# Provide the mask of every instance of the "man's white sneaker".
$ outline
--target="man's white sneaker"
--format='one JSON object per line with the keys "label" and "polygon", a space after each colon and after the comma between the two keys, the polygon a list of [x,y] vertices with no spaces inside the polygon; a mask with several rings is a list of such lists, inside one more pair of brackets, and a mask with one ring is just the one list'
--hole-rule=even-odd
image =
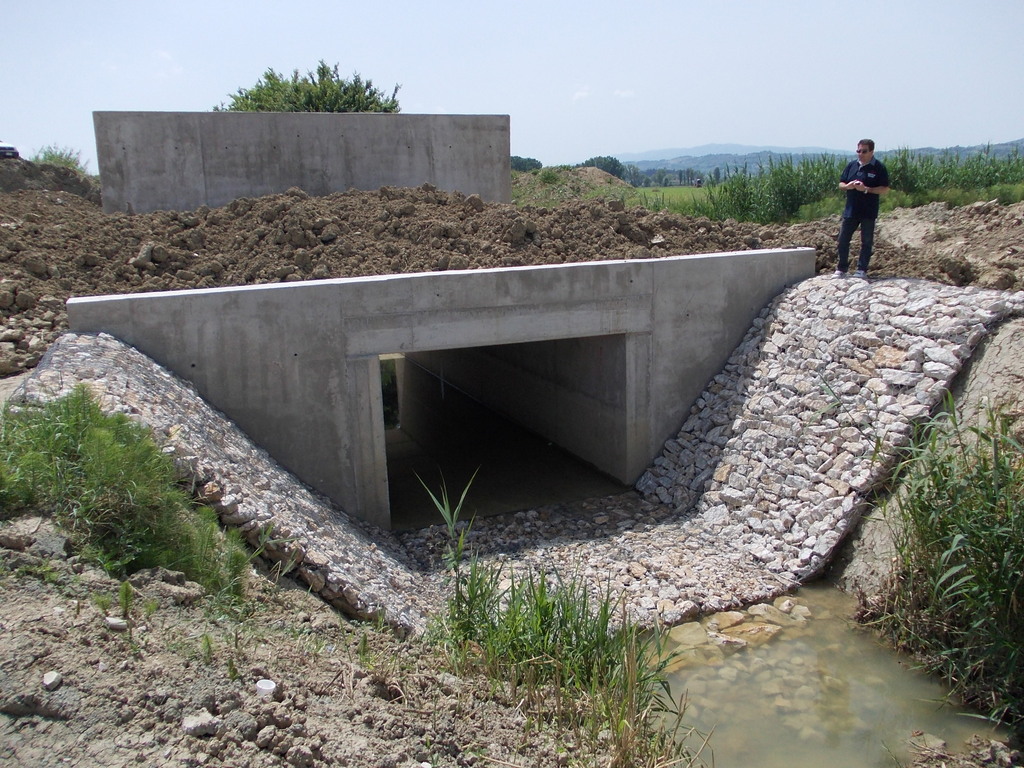
{"label": "man's white sneaker", "polygon": [[847,273],[841,270],[837,269],[833,274],[834,279],[835,278],[845,278],[847,275]]}
{"label": "man's white sneaker", "polygon": [[855,271],[853,276],[856,278],[866,279],[867,275],[866,271],[862,270],[859,270]]}

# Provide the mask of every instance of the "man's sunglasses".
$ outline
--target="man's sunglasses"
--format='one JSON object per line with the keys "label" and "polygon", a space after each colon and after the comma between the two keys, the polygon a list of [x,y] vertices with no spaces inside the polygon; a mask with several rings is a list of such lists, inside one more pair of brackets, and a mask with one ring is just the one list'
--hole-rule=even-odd
{"label": "man's sunglasses", "polygon": [[858,154],[863,154],[868,153],[872,150],[861,149],[857,149],[856,152]]}

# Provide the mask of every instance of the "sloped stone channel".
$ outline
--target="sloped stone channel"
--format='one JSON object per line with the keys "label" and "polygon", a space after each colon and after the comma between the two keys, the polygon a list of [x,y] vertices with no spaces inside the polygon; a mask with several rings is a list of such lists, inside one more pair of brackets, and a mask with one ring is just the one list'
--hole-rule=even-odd
{"label": "sloped stone channel", "polygon": [[[700,613],[721,611],[776,597],[818,574],[865,509],[867,494],[886,479],[898,450],[908,442],[914,425],[936,407],[964,361],[997,322],[1024,313],[1024,295],[899,279],[874,282],[815,277],[788,289],[762,312],[719,376],[710,382],[681,429],[636,485],[639,492],[477,520],[466,542],[485,558],[514,568],[570,569],[603,595],[608,587],[624,594],[630,618],[643,624],[679,623]],[[181,381],[113,338],[67,334],[56,342],[22,388],[31,399],[59,396],[84,380],[98,393],[106,409],[127,412],[150,426],[194,477],[226,523],[238,526],[255,542],[271,527],[277,544],[267,554],[289,564],[311,589],[351,616],[382,618],[403,631],[420,632],[441,601],[445,578],[438,568],[447,537],[440,526],[396,535],[361,524],[300,484]]]}

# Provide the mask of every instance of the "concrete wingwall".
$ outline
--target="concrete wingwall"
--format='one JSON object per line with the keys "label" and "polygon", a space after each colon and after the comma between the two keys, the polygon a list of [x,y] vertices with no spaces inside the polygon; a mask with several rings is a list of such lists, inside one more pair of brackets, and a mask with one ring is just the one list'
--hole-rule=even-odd
{"label": "concrete wingwall", "polygon": [[390,521],[379,355],[401,353],[486,404],[555,442],[622,482],[634,482],[679,428],[702,389],[717,374],[760,310],[787,286],[814,275],[815,249],[795,248],[652,259],[355,278],[203,290],[76,298],[67,302],[71,331],[108,333],[138,349],[196,386],[198,393],[233,420],[280,463],[352,515],[386,528]]}
{"label": "concrete wingwall", "polygon": [[477,195],[490,202],[511,202],[510,123],[508,115],[415,115],[384,113],[100,112],[93,112],[104,212],[190,210],[203,206],[218,207],[238,198],[280,193],[297,186],[315,197],[351,189],[374,190],[383,186],[416,187],[428,182],[441,189]]}

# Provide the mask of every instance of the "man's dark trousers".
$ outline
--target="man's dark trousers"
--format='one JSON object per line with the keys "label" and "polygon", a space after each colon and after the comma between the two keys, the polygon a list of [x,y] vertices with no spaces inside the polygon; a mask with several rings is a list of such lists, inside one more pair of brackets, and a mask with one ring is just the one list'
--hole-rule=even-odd
{"label": "man's dark trousers", "polygon": [[843,217],[838,240],[838,269],[843,272],[847,272],[849,267],[849,256],[851,241],[854,233],[859,227],[861,232],[861,245],[858,263],[858,270],[867,271],[872,252],[876,220],[876,218]]}

